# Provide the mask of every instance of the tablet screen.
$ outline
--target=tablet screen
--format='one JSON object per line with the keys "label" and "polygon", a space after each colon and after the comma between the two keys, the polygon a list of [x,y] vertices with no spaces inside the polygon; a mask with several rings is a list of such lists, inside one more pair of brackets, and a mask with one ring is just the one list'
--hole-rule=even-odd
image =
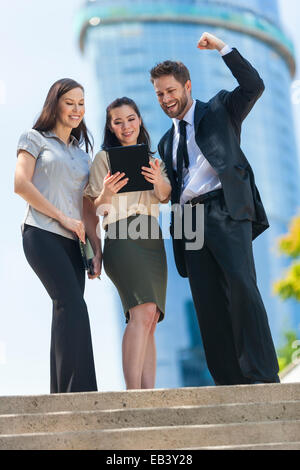
{"label": "tablet screen", "polygon": [[125,173],[124,178],[128,177],[130,181],[117,193],[137,191],[145,191],[153,189],[153,184],[148,182],[141,173],[141,166],[149,166],[149,159],[148,146],[144,144],[137,144],[139,145],[114,147],[107,149],[108,155],[108,164],[110,169],[111,175],[115,174],[116,172]]}

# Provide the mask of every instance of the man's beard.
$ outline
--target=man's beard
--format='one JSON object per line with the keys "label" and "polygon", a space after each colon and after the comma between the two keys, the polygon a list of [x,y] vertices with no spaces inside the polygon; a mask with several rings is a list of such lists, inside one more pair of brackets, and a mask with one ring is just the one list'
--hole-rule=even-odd
{"label": "man's beard", "polygon": [[188,97],[186,94],[182,94],[182,95],[179,100],[178,98],[176,101],[177,103],[174,108],[174,112],[172,108],[169,109],[164,105],[161,106],[164,112],[171,118],[176,118],[179,116],[181,116],[187,106],[188,102]]}

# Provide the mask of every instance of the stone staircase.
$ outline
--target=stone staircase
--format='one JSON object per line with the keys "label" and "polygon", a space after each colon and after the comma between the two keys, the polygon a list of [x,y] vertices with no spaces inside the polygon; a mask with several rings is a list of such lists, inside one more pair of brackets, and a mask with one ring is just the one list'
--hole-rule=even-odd
{"label": "stone staircase", "polygon": [[297,384],[279,384],[240,386],[142,390],[138,391],[83,393],[31,396],[16,396],[0,397],[0,450],[51,449],[77,450],[82,449],[122,450],[237,449],[273,449],[300,450],[300,383]]}

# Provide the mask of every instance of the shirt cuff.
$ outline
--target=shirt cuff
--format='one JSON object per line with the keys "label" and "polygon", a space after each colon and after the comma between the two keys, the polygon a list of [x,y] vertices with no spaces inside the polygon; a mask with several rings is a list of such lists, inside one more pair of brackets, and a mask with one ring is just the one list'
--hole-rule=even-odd
{"label": "shirt cuff", "polygon": [[224,46],[220,51],[220,54],[223,56],[229,54],[231,51],[232,53],[232,48],[229,46],[228,45]]}

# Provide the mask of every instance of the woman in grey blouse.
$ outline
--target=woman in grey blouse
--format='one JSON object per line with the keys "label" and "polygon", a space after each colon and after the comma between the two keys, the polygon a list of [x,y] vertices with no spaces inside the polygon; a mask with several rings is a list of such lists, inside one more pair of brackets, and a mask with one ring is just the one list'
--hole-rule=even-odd
{"label": "woman in grey blouse", "polygon": [[[24,253],[30,265],[42,282],[53,302],[53,310],[51,340],[51,393],[93,391],[97,389],[89,319],[86,305],[84,300],[85,272],[80,252],[78,238],[85,243],[85,232],[90,239],[95,255],[93,260],[94,274],[88,276],[92,279],[100,275],[102,262],[101,243],[96,233],[96,227],[98,222],[93,204],[82,195],[88,179],[91,162],[88,152],[92,147],[84,120],[84,91],[81,85],[70,79],[62,79],[53,84],[49,91],[42,111],[33,128],[20,137],[17,150],[18,157],[15,175],[15,192],[27,201],[28,205],[22,227]],[[85,151],[80,148],[81,143],[85,143]]]}

